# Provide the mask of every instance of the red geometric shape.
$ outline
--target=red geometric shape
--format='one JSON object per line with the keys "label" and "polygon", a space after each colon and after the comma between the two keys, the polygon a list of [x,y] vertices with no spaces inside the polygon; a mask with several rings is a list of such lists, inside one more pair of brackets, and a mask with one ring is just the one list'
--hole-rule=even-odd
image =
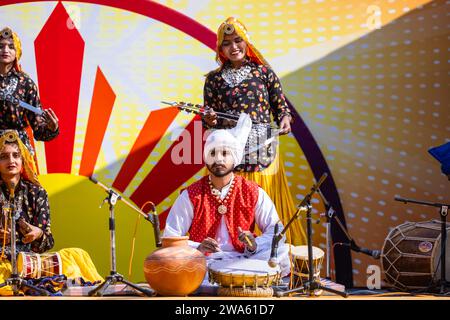
{"label": "red geometric shape", "polygon": [[151,112],[147,119],[126,159],[121,168],[112,186],[118,190],[123,192],[129,184],[139,169],[143,164],[156,145],[162,137],[173,120],[179,112],[176,107],[171,107],[169,108],[161,109]]}
{"label": "red geometric shape", "polygon": [[71,20],[63,5],[59,2],[34,42],[35,46],[36,64],[41,101],[44,109],[51,107],[59,119],[60,133],[57,138],[45,144],[47,168],[47,173],[71,173],[71,168],[75,134],[78,105],[82,69],[84,46],[84,42]]}
{"label": "red geometric shape", "polygon": [[116,96],[100,68],[98,67],[95,81],[88,122],[80,167],[79,174],[89,177],[93,174],[94,169],[102,143],[107,127],[113,107]]}
{"label": "red geometric shape", "polygon": [[[201,154],[194,154],[194,159],[201,160],[193,163],[175,164],[172,159],[172,150],[178,145],[174,142],[158,162],[153,169],[145,178],[139,186],[130,197],[138,206],[149,200],[157,205],[174,191],[182,184],[190,178],[204,166]],[[190,147],[194,152],[203,150],[203,135],[204,131],[197,115],[188,125],[185,129],[188,136],[193,137],[190,141]],[[193,130],[196,128],[202,128],[199,130]]]}

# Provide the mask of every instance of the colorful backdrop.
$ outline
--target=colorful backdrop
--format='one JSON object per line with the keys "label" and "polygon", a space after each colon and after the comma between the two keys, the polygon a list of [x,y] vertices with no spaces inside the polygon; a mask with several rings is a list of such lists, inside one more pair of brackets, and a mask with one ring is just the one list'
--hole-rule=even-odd
{"label": "colorful backdrop", "polygon": [[[249,1],[119,1],[115,0],[79,1],[0,1],[0,21],[17,32],[21,38],[23,49],[22,67],[38,84],[44,107],[52,107],[60,118],[61,136],[49,143],[36,143],[40,178],[49,193],[56,249],[73,246],[85,248],[91,255],[101,274],[107,275],[110,269],[109,256],[108,206],[98,207],[106,196],[105,191],[87,178],[92,175],[105,185],[113,187],[140,207],[147,201],[155,202],[162,223],[179,190],[199,178],[203,169],[191,154],[193,164],[177,165],[170,159],[184,129],[191,133],[196,130],[193,116],[164,105],[161,101],[187,101],[201,104],[204,75],[216,66],[214,59],[215,30],[227,16],[237,16],[249,29],[252,40],[280,76],[285,92],[297,114],[293,133],[281,138],[281,146],[291,190],[296,202],[300,202],[314,181],[325,171],[331,172],[325,190],[351,235],[360,246],[380,250],[390,229],[407,221],[438,219],[438,212],[431,208],[394,202],[395,195],[435,202],[449,202],[449,181],[441,174],[439,165],[427,152],[428,148],[447,142],[450,136],[448,36],[449,2],[416,0],[357,1],[309,0]],[[116,209],[118,271],[133,281],[143,281],[143,261],[155,248],[152,226],[120,201]],[[379,263],[366,256],[335,245],[339,282],[365,287],[367,265]],[[314,245],[325,249],[324,218],[314,226]],[[316,195],[313,201],[315,218],[324,211],[323,202]],[[332,225],[334,241],[346,240],[337,225]],[[136,240],[131,270],[130,263],[134,235]]]}

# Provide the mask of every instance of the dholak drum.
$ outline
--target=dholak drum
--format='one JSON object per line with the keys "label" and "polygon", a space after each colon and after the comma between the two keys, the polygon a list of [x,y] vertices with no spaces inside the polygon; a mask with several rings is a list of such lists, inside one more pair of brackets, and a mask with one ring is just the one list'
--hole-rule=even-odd
{"label": "dholak drum", "polygon": [[[436,220],[421,222],[407,222],[396,227],[389,233],[383,245],[381,257],[382,261],[382,269],[386,281],[395,287],[401,290],[414,290],[430,288],[441,278],[440,264],[441,240],[441,222]],[[450,224],[447,223],[446,262],[446,279],[450,279],[450,245],[449,238]]]}
{"label": "dholak drum", "polygon": [[273,290],[271,286],[278,284],[281,278],[280,266],[273,268],[269,266],[267,261],[252,259],[241,259],[237,260],[231,260],[215,261],[210,264],[208,269],[209,279],[210,283],[219,285],[218,296],[235,296],[258,297],[269,297],[273,296]]}
{"label": "dholak drum", "polygon": [[61,259],[60,254],[56,252],[52,253],[47,253],[39,254],[32,252],[19,252],[17,260],[17,265],[19,276],[26,278],[30,278],[37,279],[43,277],[48,277],[62,274],[62,263]]}
{"label": "dholak drum", "polygon": [[[291,246],[292,257],[294,269],[293,273],[294,275],[294,282],[293,284],[295,288],[303,286],[305,282],[309,279],[309,267],[308,250],[308,246],[303,245],[301,246]],[[320,282],[320,270],[323,262],[324,256],[324,252],[322,249],[312,246],[313,260],[313,279]],[[317,290],[316,295],[320,295],[322,290]]]}

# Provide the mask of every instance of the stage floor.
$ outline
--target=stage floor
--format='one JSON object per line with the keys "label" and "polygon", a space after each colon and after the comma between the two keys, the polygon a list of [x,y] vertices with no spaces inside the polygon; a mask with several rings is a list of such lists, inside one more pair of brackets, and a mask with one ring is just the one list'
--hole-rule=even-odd
{"label": "stage floor", "polygon": [[217,297],[201,296],[173,297],[158,297],[160,296],[151,297],[120,295],[96,297],[82,296],[52,296],[48,297],[36,296],[6,296],[0,297],[0,301],[11,300],[23,301],[26,300],[33,300],[37,301],[42,300],[65,300],[72,301],[76,300],[83,301],[90,300],[94,301],[99,300],[122,300],[137,301],[141,300],[152,301],[205,301],[238,301],[242,302],[249,301],[255,302],[282,301],[335,301],[339,300],[344,301],[359,301],[363,300],[382,301],[386,301],[425,300],[441,300],[450,301],[450,296],[439,296],[430,294],[412,295],[392,295],[374,294],[372,295],[350,295],[346,298],[334,295],[330,296],[309,297],[301,295],[290,297],[272,297],[268,298],[250,297],[229,297],[215,296]]}
{"label": "stage floor", "polygon": [[[414,293],[395,291],[392,289],[369,290],[366,288],[353,288],[347,290],[348,297],[344,297],[325,291],[318,295],[310,296],[303,294],[292,294],[288,296],[279,297],[274,295],[273,297],[240,297],[218,296],[217,291],[218,287],[204,282],[193,294],[186,296],[181,296],[172,297],[155,295],[150,297],[146,297],[129,286],[125,284],[116,284],[108,286],[102,297],[93,297],[89,296],[89,292],[98,286],[74,286],[66,288],[62,291],[62,295],[48,296],[4,296],[0,297],[0,301],[5,300],[153,300],[157,301],[164,300],[172,301],[177,300],[187,300],[194,301],[198,300],[245,301],[265,301],[263,300],[281,301],[312,300],[316,301],[327,300],[410,300],[450,300],[450,291],[445,295],[434,293]],[[339,291],[343,291],[343,286],[335,284],[327,286]],[[153,291],[146,283],[139,283],[137,285],[148,290]]]}

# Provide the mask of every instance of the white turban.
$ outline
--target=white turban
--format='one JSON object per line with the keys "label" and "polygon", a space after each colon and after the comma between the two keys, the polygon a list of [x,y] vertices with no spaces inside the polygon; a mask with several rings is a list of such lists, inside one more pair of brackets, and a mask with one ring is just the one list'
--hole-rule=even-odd
{"label": "white turban", "polygon": [[211,159],[211,151],[214,149],[218,150],[227,148],[226,149],[230,151],[233,159],[234,167],[238,166],[241,162],[244,155],[244,151],[248,136],[252,127],[252,122],[248,114],[244,113],[241,113],[237,124],[234,128],[228,129],[220,129],[212,131],[207,138],[204,147],[204,161],[208,164],[208,159]]}

